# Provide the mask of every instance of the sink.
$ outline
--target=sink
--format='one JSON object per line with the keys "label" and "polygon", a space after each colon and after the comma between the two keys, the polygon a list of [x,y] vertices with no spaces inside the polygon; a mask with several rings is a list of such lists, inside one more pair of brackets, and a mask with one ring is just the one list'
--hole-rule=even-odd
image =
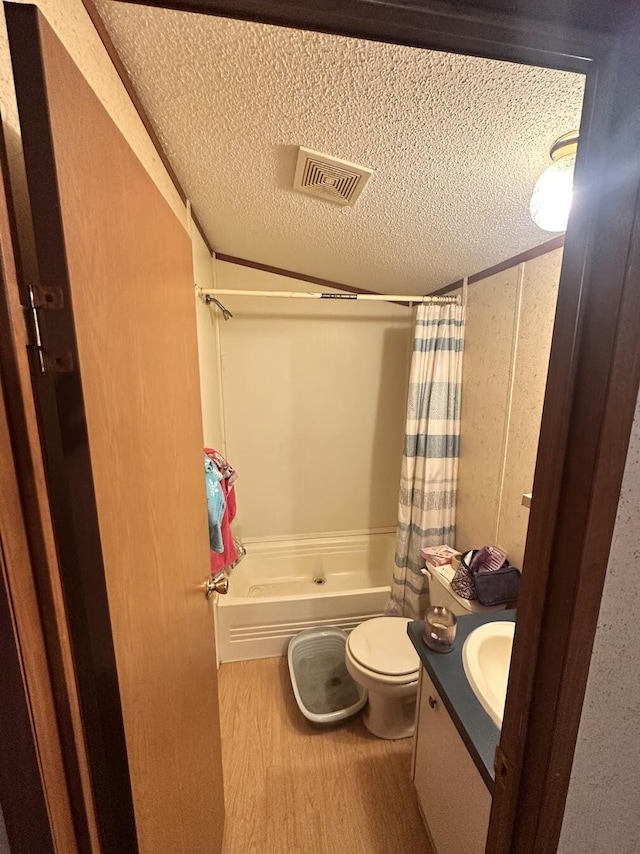
{"label": "sink", "polygon": [[495,724],[501,729],[504,710],[515,627],[515,623],[510,621],[498,621],[485,624],[477,628],[467,637],[462,650],[463,665],[466,676],[476,696]]}

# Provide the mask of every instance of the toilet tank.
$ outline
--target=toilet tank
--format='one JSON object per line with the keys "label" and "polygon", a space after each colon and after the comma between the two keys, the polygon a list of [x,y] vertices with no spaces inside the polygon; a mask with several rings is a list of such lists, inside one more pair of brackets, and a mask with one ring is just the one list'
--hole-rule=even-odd
{"label": "toilet tank", "polygon": [[506,609],[506,604],[498,605],[489,607],[481,605],[477,600],[467,600],[457,595],[451,588],[450,583],[443,571],[451,571],[451,566],[422,568],[421,572],[428,578],[430,601],[431,606],[445,606],[455,614],[460,616],[472,613],[497,611]]}

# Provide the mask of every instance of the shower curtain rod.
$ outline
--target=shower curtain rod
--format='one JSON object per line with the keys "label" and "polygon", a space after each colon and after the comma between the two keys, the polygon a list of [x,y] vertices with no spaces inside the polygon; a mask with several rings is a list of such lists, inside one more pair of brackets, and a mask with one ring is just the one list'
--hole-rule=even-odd
{"label": "shower curtain rod", "polygon": [[214,298],[221,296],[244,296],[278,298],[305,299],[323,299],[396,302],[411,303],[436,303],[443,304],[460,303],[460,296],[431,296],[386,294],[310,292],[300,291],[272,291],[221,289],[206,289],[196,286],[197,295],[206,301],[207,297]]}

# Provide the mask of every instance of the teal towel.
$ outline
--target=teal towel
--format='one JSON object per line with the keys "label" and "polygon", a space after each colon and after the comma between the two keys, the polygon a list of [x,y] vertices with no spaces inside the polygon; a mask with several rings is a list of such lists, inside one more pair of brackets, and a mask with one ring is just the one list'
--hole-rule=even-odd
{"label": "teal towel", "polygon": [[204,457],[205,475],[209,528],[209,536],[210,548],[217,553],[222,553],[224,549],[221,526],[226,506],[226,500],[221,485],[222,475],[212,460],[205,453]]}

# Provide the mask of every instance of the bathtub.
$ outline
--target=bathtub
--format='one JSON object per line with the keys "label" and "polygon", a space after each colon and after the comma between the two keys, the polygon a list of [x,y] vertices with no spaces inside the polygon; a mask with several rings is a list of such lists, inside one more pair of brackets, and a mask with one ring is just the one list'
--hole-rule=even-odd
{"label": "bathtub", "polygon": [[382,532],[286,540],[246,541],[247,555],[229,576],[229,594],[216,597],[216,628],[218,657],[221,662],[227,662],[285,655],[290,637],[307,628],[321,626],[337,626],[348,632],[365,619],[382,615],[388,602],[394,565],[395,532],[387,530]]}

